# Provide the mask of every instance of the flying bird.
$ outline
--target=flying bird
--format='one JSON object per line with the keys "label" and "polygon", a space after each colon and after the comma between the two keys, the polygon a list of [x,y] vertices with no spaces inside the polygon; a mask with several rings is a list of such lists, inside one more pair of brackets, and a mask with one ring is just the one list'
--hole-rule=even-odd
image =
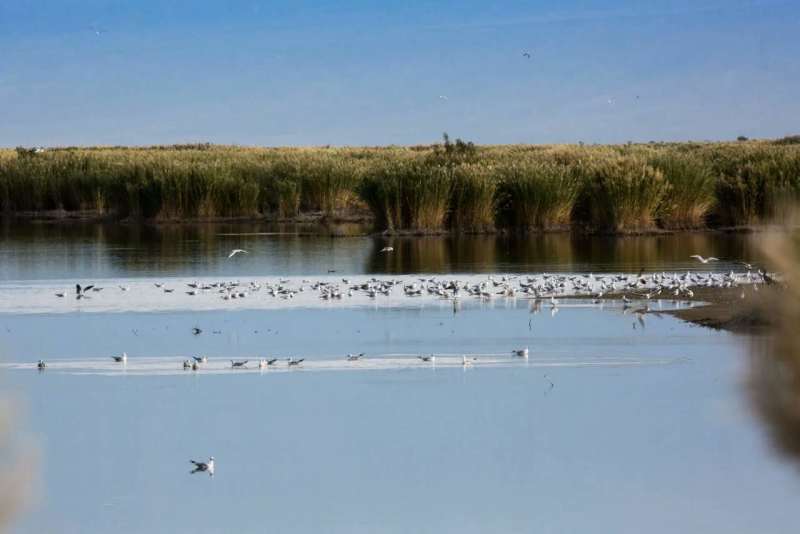
{"label": "flying bird", "polygon": [[383,253],[393,252],[393,247],[389,246],[385,246],[387,247],[384,247],[378,252]]}
{"label": "flying bird", "polygon": [[241,361],[237,361],[231,360],[231,364],[232,368],[241,368],[245,367],[248,362],[248,360]]}
{"label": "flying bird", "polygon": [[522,51],[522,56],[528,59],[531,59],[532,55],[530,52],[526,51]]}
{"label": "flying bird", "polygon": [[449,100],[449,98],[445,95],[439,95],[438,98],[445,101]]}
{"label": "flying bird", "polygon": [[707,264],[710,262],[719,261],[719,259],[715,257],[711,257],[705,258],[703,256],[699,255],[693,255],[689,258],[695,259],[701,263],[703,264]]}
{"label": "flying bird", "polygon": [[127,361],[127,355],[124,351],[121,356],[112,356],[112,358],[115,362],[122,363],[126,363]]}
{"label": "flying bird", "polygon": [[246,250],[242,249],[234,249],[229,253],[228,257],[229,259],[237,255],[238,254],[246,254],[250,253]]}
{"label": "flying bird", "polygon": [[200,472],[207,472],[210,476],[214,476],[215,466],[215,461],[213,456],[208,458],[208,462],[202,462],[191,460],[189,461],[195,466],[191,472],[193,474]]}

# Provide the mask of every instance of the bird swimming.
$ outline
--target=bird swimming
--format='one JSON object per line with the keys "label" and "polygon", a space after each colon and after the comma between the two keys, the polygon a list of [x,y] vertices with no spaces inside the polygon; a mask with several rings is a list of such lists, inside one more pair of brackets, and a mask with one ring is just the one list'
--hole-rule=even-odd
{"label": "bird swimming", "polygon": [[245,367],[248,362],[248,360],[241,361],[237,361],[231,360],[231,367],[234,368],[240,368]]}
{"label": "bird swimming", "polygon": [[526,347],[523,349],[518,349],[512,350],[512,354],[517,357],[528,358],[529,356],[529,349],[530,348]]}
{"label": "bird swimming", "polygon": [[346,359],[348,361],[357,361],[363,358],[364,358],[365,354],[364,353],[360,353],[358,354],[347,354]]}
{"label": "bird swimming", "polygon": [[210,456],[207,462],[202,462],[191,460],[190,461],[194,466],[193,471],[192,469],[191,474],[202,472],[207,472],[210,476],[214,476],[215,466],[215,460],[213,456]]}
{"label": "bird swimming", "polygon": [[287,358],[288,366],[297,366],[305,360],[305,358],[297,359],[291,358]]}
{"label": "bird swimming", "polygon": [[37,364],[37,368],[40,370],[46,369],[47,365],[44,361],[40,359]]}

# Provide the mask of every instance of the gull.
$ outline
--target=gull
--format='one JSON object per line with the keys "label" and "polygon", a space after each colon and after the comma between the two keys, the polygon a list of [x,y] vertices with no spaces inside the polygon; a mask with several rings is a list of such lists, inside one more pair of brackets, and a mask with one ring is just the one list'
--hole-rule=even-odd
{"label": "gull", "polygon": [[208,357],[206,356],[194,356],[193,359],[196,363],[207,363],[208,361]]}
{"label": "gull", "polygon": [[231,367],[234,368],[241,368],[245,367],[248,362],[248,360],[241,361],[237,361],[231,360]]}
{"label": "gull", "polygon": [[385,247],[384,247],[378,252],[382,253],[391,252],[394,250],[393,247],[389,246]]}
{"label": "gull", "polygon": [[744,261],[737,261],[736,264],[741,265],[746,269],[749,271],[753,270],[753,265]]}
{"label": "gull", "polygon": [[85,287],[82,288],[80,284],[76,284],[76,297],[77,299],[86,298],[90,298],[85,294],[95,286],[93,285],[89,285]]}
{"label": "gull", "polygon": [[441,100],[447,101],[448,99],[449,98],[445,95],[440,95],[437,97]]}
{"label": "gull", "polygon": [[164,284],[162,281],[161,283],[157,282],[153,285],[157,288],[161,288],[165,285]]}
{"label": "gull", "polygon": [[297,366],[304,361],[304,358],[298,359],[296,360],[292,358],[288,358],[287,360],[288,362],[288,366]]}
{"label": "gull", "polygon": [[421,361],[426,362],[435,363],[435,355],[431,354],[430,356],[418,356],[418,357]]}
{"label": "gull", "polygon": [[473,360],[477,360],[475,359],[477,358],[473,358],[470,360],[464,355],[462,355],[462,366],[464,367],[468,367],[473,365],[472,361]]}
{"label": "gull", "polygon": [[65,291],[55,292],[55,296],[60,297],[65,297]]}
{"label": "gull", "polygon": [[203,332],[202,331],[199,327],[193,327],[192,330],[193,335],[198,335]]}
{"label": "gull", "polygon": [[277,362],[278,360],[278,358],[271,358],[273,359],[268,359],[266,360],[266,364],[267,366],[271,366]]}
{"label": "gull", "polygon": [[197,371],[198,369],[198,363],[199,362],[195,361],[193,362],[191,367],[193,371]]}
{"label": "gull", "polygon": [[532,56],[530,52],[526,51],[522,51],[522,56],[528,59],[531,59]]}
{"label": "gull", "polygon": [[268,366],[269,365],[267,360],[265,359],[260,359],[258,364],[258,368],[261,369],[262,369]]}
{"label": "gull", "polygon": [[200,472],[208,472],[209,476],[214,476],[215,464],[214,456],[210,456],[207,462],[201,462],[190,460],[190,463],[194,464],[194,468],[191,472],[192,474]]}
{"label": "gull", "polygon": [[711,257],[705,258],[703,256],[699,255],[694,255],[690,256],[690,258],[698,260],[701,264],[706,264],[710,262],[719,261],[719,259],[715,257]]}
{"label": "gull", "polygon": [[124,351],[121,356],[111,356],[114,361],[120,363],[126,363],[127,361],[127,355]]}
{"label": "gull", "polygon": [[363,358],[365,355],[364,353],[363,353],[356,354],[347,354],[346,359],[348,361],[357,361]]}
{"label": "gull", "polygon": [[238,254],[246,254],[250,253],[246,250],[242,249],[233,249],[228,256],[228,260]]}
{"label": "gull", "polygon": [[191,362],[188,360],[184,360],[183,363],[183,369],[186,370],[192,368],[192,362]]}
{"label": "gull", "polygon": [[37,364],[37,368],[40,370],[46,369],[47,365],[44,361],[40,359]]}
{"label": "gull", "polygon": [[128,286],[124,286],[120,285],[121,286],[118,286],[121,291],[129,291],[130,288]]}
{"label": "gull", "polygon": [[529,356],[529,349],[530,348],[526,347],[523,349],[518,349],[512,350],[512,354],[515,356],[520,357],[527,359]]}

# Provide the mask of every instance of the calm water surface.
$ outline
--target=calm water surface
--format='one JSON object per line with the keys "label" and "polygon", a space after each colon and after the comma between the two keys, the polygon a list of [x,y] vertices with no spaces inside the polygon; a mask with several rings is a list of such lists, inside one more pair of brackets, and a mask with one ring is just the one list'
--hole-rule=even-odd
{"label": "calm water surface", "polygon": [[[490,303],[466,302],[456,314],[448,303],[398,307],[145,313],[0,314],[0,364],[49,360],[52,367],[42,374],[31,368],[3,370],[3,387],[26,403],[25,425],[42,450],[38,498],[16,526],[16,532],[610,532],[793,533],[800,480],[771,450],[743,395],[744,356],[740,340],[731,335],[690,326],[667,316],[648,316],[645,326],[618,308],[572,306],[532,313],[527,301],[498,299]],[[459,272],[684,269],[691,252],[751,260],[748,242],[739,235],[577,240],[563,234],[520,240],[498,237],[394,240],[396,255],[380,255],[384,240],[286,235],[228,236],[257,230],[249,226],[153,229],[49,226],[5,231],[0,246],[4,281],[105,277],[327,273]],[[370,355],[435,353],[499,354],[524,345],[532,349],[530,361],[467,369],[421,365],[410,369],[270,372],[246,371],[217,374],[83,374],[58,370],[59,361],[101,359],[125,349],[131,357],[175,358],[206,352],[212,360],[297,355],[314,362],[341,359],[345,353],[363,351]],[[189,458],[217,457],[217,476],[189,475]],[[249,248],[252,254],[235,263],[220,258],[233,247]]]}
{"label": "calm water surface", "polygon": [[[692,269],[700,267],[689,255],[715,256],[723,260],[712,268],[724,270],[734,267],[729,260],[760,260],[749,236],[741,234],[700,233],[619,238],[574,236],[565,233],[527,236],[475,236],[414,238],[332,237],[315,233],[320,228],[269,224],[220,224],[157,226],[6,223],[0,227],[0,280],[148,276],[220,276],[325,274],[330,270],[350,274],[512,272],[627,272]],[[228,262],[227,253],[234,248],[248,249],[250,255]],[[380,254],[380,249],[388,245],[395,247],[393,254]]]}

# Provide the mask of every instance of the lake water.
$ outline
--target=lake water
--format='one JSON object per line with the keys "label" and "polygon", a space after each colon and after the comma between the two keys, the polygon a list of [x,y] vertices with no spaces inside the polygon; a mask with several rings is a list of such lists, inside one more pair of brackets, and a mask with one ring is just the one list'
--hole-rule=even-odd
{"label": "lake water", "polygon": [[[794,509],[800,493],[798,474],[773,453],[744,393],[745,351],[738,337],[689,325],[665,315],[636,316],[613,302],[600,307],[587,300],[564,301],[557,309],[534,307],[524,298],[463,299],[459,306],[432,299],[297,305],[289,307],[195,309],[189,304],[164,310],[137,304],[112,312],[77,305],[73,298],[63,300],[65,309],[27,310],[37,289],[79,281],[109,286],[90,302],[122,297],[108,291],[120,284],[162,280],[176,285],[192,278],[343,276],[361,279],[419,273],[627,272],[698,269],[687,257],[695,252],[722,258],[713,268],[728,271],[738,259],[758,260],[745,236],[711,235],[578,239],[567,236],[375,239],[298,235],[298,229],[256,225],[213,225],[162,228],[38,225],[4,229],[0,242],[0,344],[3,390],[25,407],[17,422],[40,449],[37,492],[30,506],[14,525],[14,532],[600,532],[795,533]],[[266,356],[306,358],[301,366],[259,370],[254,362]],[[216,475],[190,474],[189,458],[202,459],[216,457]],[[211,361],[198,372],[182,370],[181,360],[202,353]],[[247,369],[230,370],[229,359],[250,359]],[[109,356],[124,351],[130,356],[127,365],[113,363]],[[687,305],[666,300],[650,302],[653,309]],[[344,362],[345,353],[367,353],[363,362]],[[512,357],[510,350],[529,346],[529,359]],[[231,248],[246,248],[251,254],[225,259]],[[38,373],[32,364],[43,357],[51,367]],[[437,353],[435,364],[417,360],[416,355]],[[389,242],[397,249],[391,255],[377,252]],[[468,355],[472,366],[462,367],[461,355]]]}

